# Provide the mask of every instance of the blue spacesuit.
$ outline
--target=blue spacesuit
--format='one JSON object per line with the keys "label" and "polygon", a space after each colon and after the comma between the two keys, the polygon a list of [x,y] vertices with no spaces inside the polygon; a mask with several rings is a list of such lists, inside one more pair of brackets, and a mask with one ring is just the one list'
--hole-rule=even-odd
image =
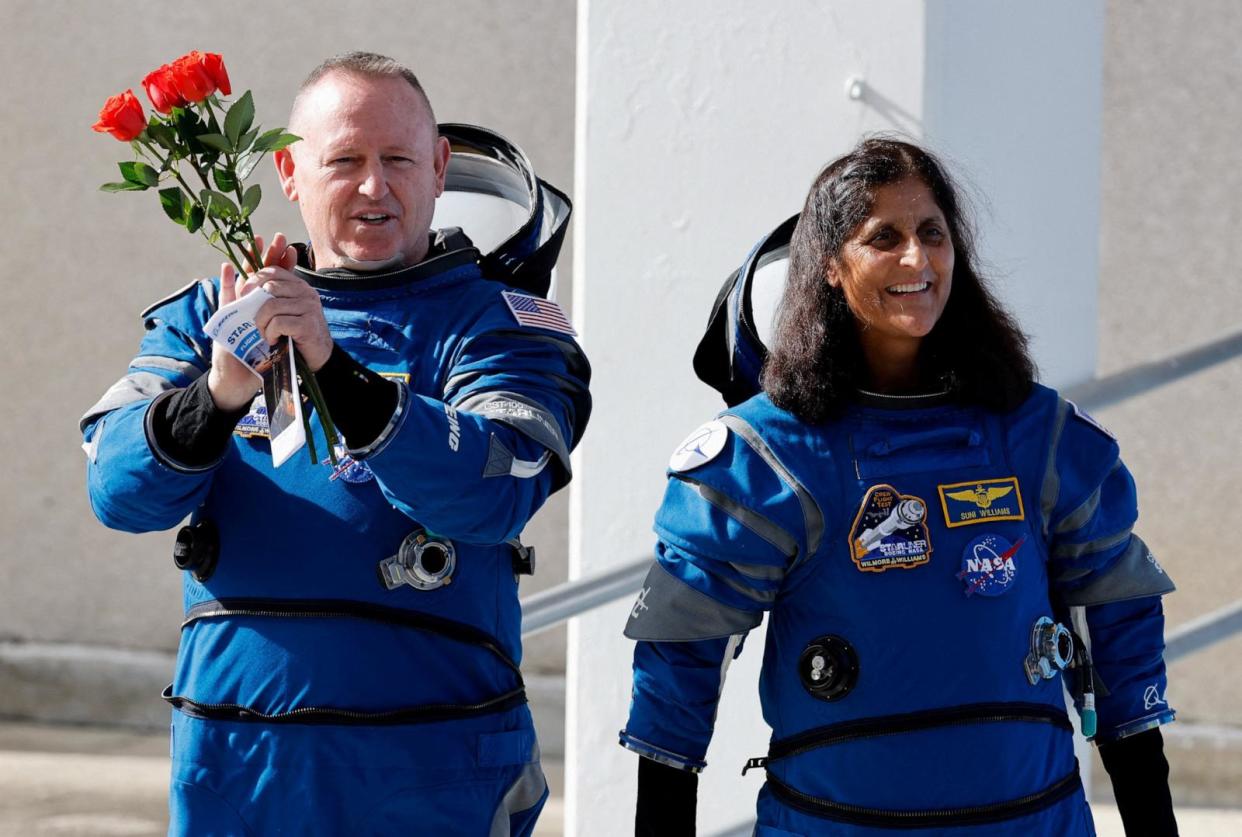
{"label": "blue spacesuit", "polygon": [[1049,389],[1038,387],[1022,407],[1003,416],[938,398],[865,396],[841,420],[810,427],[759,395],[698,429],[673,456],[666,495],[656,518],[657,556],[625,631],[636,640],[633,703],[621,743],[647,757],[688,770],[702,769],[725,669],[748,631],[770,613],[760,690],[765,720],[773,729],[769,755],[750,764],[768,770],[759,801],[759,834],[873,834],[896,828],[961,829],[988,822],[987,834],[1091,834],[1061,689],[1061,668],[1072,668],[1074,693],[1090,667],[1067,633],[1072,623],[1090,649],[1100,741],[1141,731],[1173,718],[1166,702],[1160,595],[1173,586],[1131,527],[1137,515],[1134,486],[1112,437]]}
{"label": "blue spacesuit", "polygon": [[385,833],[416,820],[425,833],[527,834],[547,794],[522,682],[518,578],[526,552],[515,539],[549,494],[569,481],[569,455],[587,422],[589,366],[555,305],[485,278],[478,253],[463,236],[440,234],[423,263],[388,273],[343,277],[299,267],[294,271],[318,289],[331,336],[354,360],[400,384],[397,409],[377,439],[365,448],[345,450],[339,466],[311,464],[302,452],[273,469],[262,398],[258,398],[220,459],[205,467],[184,467],[161,450],[149,427],[154,405],[207,372],[212,352],[202,326],[216,308],[218,281],[200,281],[144,312],[146,335],[127,373],[83,419],[92,507],[107,526],[134,532],[168,529],[189,515],[218,529],[218,556],[207,572],[185,573],[183,629],[175,676],[166,697],[173,705],[173,829],[210,824],[211,833]]}

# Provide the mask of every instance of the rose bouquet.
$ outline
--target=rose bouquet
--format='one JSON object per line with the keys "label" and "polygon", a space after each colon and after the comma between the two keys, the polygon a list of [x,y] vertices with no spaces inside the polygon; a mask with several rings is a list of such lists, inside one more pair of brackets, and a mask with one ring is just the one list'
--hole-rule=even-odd
{"label": "rose bouquet", "polygon": [[[132,88],[107,100],[93,128],[131,145],[136,159],[118,163],[123,180],[102,184],[103,192],[156,191],[166,217],[192,234],[199,233],[243,274],[261,269],[259,249],[250,220],[262,197],[259,184],[246,185],[245,181],[265,154],[287,147],[300,139],[278,127],[265,131],[254,125],[255,107],[249,90],[228,105],[222,98],[232,95],[231,83],[221,55],[193,51],[147,74],[141,82],[154,110],[148,119]],[[331,462],[336,463],[337,434],[314,376],[292,346],[299,378],[321,419]],[[311,462],[318,462],[307,416],[303,416]]]}

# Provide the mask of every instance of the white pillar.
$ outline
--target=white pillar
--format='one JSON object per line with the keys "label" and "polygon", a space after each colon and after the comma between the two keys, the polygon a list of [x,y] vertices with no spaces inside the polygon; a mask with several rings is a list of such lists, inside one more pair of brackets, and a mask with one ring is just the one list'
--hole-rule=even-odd
{"label": "white pillar", "polygon": [[[986,0],[893,0],[889,2],[785,0],[763,3],[580,0],[579,9],[574,318],[594,366],[595,411],[577,454],[571,500],[570,576],[581,578],[651,552],[651,519],[662,493],[667,455],[686,433],[724,406],[716,395],[694,378],[690,361],[716,292],[758,238],[799,208],[815,172],[867,132],[898,131],[921,140],[925,135],[989,200],[981,221],[985,256],[1005,274],[996,285],[1035,336],[1038,359],[1047,370],[1077,378],[1089,375],[1094,363],[1095,235],[1098,198],[1099,77],[1102,0],[1041,4],[1036,10],[1005,3],[1006,13],[992,12]],[[566,835],[631,834],[636,758],[615,743],[628,709],[632,644],[620,636],[630,603],[622,601],[573,621],[569,634],[566,758]],[[764,636],[756,630],[729,678],[700,790],[700,834],[711,835],[751,818],[761,774],[738,775],[745,758],[766,752],[768,732],[760,717],[755,687]],[[999,101],[977,75],[989,72],[1011,89]],[[847,97],[849,78],[866,80],[862,100]],[[1062,296],[1064,304],[1051,305],[1049,289]]]}

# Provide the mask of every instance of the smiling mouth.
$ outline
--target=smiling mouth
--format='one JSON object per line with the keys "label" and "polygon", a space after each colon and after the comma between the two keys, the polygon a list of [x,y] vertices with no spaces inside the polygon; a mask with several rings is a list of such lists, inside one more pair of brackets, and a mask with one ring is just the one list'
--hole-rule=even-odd
{"label": "smiling mouth", "polygon": [[918,293],[928,290],[931,286],[931,282],[925,281],[921,282],[890,286],[886,288],[886,292],[892,295],[904,295]]}

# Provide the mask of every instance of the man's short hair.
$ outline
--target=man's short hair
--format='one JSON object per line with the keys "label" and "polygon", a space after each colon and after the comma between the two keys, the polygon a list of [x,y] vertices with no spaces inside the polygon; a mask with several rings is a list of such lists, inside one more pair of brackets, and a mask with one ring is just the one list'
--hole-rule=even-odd
{"label": "man's short hair", "polygon": [[310,72],[300,85],[294,99],[293,112],[296,113],[300,101],[304,93],[312,87],[327,74],[338,71],[354,73],[374,78],[402,78],[414,88],[423,100],[431,117],[432,125],[436,124],[434,113],[428,95],[413,71],[404,65],[389,57],[375,53],[363,51],[352,51],[333,56],[325,60]]}

